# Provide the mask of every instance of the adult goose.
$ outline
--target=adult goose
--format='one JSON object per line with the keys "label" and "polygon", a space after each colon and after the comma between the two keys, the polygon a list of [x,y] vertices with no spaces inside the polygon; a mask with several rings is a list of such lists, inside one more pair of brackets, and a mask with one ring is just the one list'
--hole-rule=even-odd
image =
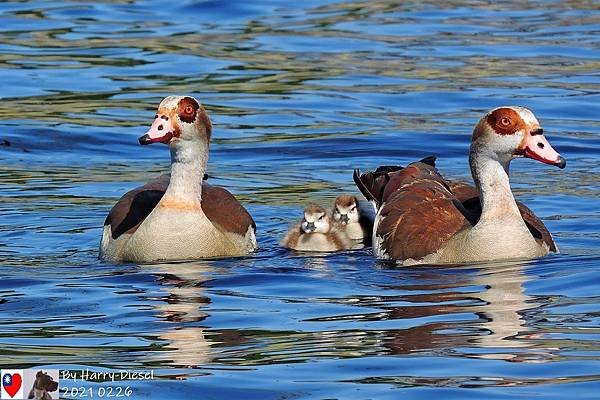
{"label": "adult goose", "polygon": [[526,108],[513,106],[493,109],[480,120],[473,131],[469,160],[475,187],[464,183],[444,179],[435,167],[435,157],[429,157],[404,167],[383,167],[361,175],[358,170],[354,170],[354,180],[363,195],[374,205],[376,212],[373,233],[373,252],[379,258],[397,260],[405,265],[477,262],[512,258],[529,259],[559,251],[547,228],[527,207],[514,199],[509,182],[509,165],[512,159],[525,156],[563,169],[567,163],[551,146],[545,137],[538,121],[532,112]]}
{"label": "adult goose", "polygon": [[171,171],[125,194],[110,211],[105,221],[100,248],[100,257],[117,262],[148,262],[160,260],[187,260],[214,257],[245,255],[256,250],[255,223],[243,206],[225,189],[204,182],[212,126],[203,106],[193,97],[169,96],[162,100],[149,131],[138,139],[140,144],[164,143],[168,145],[171,153]]}

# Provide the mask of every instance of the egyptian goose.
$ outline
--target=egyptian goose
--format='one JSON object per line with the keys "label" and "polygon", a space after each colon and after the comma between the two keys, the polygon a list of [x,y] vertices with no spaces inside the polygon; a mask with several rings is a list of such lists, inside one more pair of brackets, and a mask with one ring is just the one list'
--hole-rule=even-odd
{"label": "egyptian goose", "polygon": [[294,225],[287,233],[281,243],[285,247],[292,250],[311,252],[332,252],[352,248],[352,241],[342,232],[334,228],[330,222],[330,218],[326,211],[323,207],[316,205],[308,205],[304,211],[304,217],[302,221]]}
{"label": "egyptian goose", "polygon": [[372,232],[372,227],[373,223],[371,219],[361,208],[357,198],[352,195],[340,195],[335,199],[332,211],[333,218],[335,227],[346,234],[351,240],[359,241],[364,245],[370,244]]}
{"label": "egyptian goose", "polygon": [[433,264],[474,262],[513,258],[530,259],[559,251],[550,234],[542,222],[525,206],[514,199],[509,183],[509,165],[511,160],[518,157],[526,157],[563,168],[567,163],[551,146],[545,137],[538,121],[530,110],[520,107],[501,107],[491,110],[479,122],[473,131],[469,160],[476,187],[460,182],[445,180],[435,168],[435,157],[429,157],[405,167],[381,167],[375,171],[360,175],[359,170],[354,170],[354,180],[360,190],[376,209],[373,233],[374,254],[380,258],[397,260],[405,264]]}
{"label": "egyptian goose", "polygon": [[212,126],[203,106],[193,97],[169,96],[162,100],[149,131],[138,139],[140,144],[163,143],[169,145],[171,156],[171,171],[125,194],[110,211],[105,221],[100,248],[100,257],[113,261],[147,262],[161,260],[187,260],[213,257],[245,255],[257,249],[254,221],[242,205],[225,189],[204,182]]}

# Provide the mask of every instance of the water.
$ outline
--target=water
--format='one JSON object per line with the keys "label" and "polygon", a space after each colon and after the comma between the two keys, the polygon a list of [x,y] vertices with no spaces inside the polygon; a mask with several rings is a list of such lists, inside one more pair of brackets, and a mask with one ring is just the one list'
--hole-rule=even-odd
{"label": "water", "polygon": [[[52,1],[0,3],[0,212],[0,367],[34,367],[102,371],[154,369],[154,381],[117,381],[132,388],[134,398],[270,399],[373,398],[381,399],[476,398],[598,398],[600,367],[598,277],[600,262],[599,205],[600,11],[594,2],[438,2],[218,1],[157,3],[157,2]],[[539,117],[552,143],[569,162],[565,171],[524,159],[512,163],[512,183],[515,194],[545,220],[563,253],[535,261],[449,267],[392,268],[373,260],[368,250],[312,257],[289,254],[276,244],[306,202],[329,204],[338,193],[357,193],[351,178],[352,168],[369,169],[381,164],[404,164],[434,152],[445,176],[468,179],[467,152],[472,126],[487,109],[508,103],[529,106]],[[165,146],[138,147],[136,138],[148,128],[160,99],[174,93],[192,94],[204,102],[215,126],[209,162],[210,182],[228,187],[247,207],[257,221],[260,252],[248,258],[155,265],[114,265],[97,261],[97,247],[105,215],[121,194],[169,168]],[[88,383],[94,389],[112,382]]]}

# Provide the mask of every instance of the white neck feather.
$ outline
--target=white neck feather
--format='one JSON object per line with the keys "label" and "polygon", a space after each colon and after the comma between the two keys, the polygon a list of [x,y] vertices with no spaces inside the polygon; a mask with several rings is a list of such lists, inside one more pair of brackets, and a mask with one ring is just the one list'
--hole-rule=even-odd
{"label": "white neck feather", "polygon": [[469,160],[473,177],[480,194],[480,199],[482,208],[482,212],[479,223],[496,221],[498,222],[517,221],[521,224],[523,224],[521,216],[510,187],[509,178],[509,166],[511,157],[509,156],[503,158],[499,156],[484,145],[474,143],[471,148],[470,156]]}
{"label": "white neck feather", "polygon": [[201,140],[177,140],[170,145],[171,157],[171,173],[170,182],[166,192],[164,198],[172,198],[181,201],[200,201],[202,193],[202,181],[206,168],[208,157],[208,144]]}

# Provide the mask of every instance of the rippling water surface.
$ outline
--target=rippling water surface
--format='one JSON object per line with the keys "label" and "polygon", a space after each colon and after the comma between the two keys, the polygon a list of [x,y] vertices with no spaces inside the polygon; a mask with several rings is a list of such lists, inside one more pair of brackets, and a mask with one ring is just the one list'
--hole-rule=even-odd
{"label": "rippling water surface", "polygon": [[[179,1],[50,1],[0,2],[0,353],[0,366],[18,368],[37,366],[76,370],[155,369],[155,380],[118,382],[133,387],[135,398],[263,399],[388,398],[393,399],[598,398],[600,371],[598,273],[600,262],[599,162],[600,138],[600,9],[593,1],[500,2],[306,1]],[[460,266],[395,268],[374,261],[368,250],[313,257],[289,254],[277,245],[288,224],[299,217],[302,205],[310,201],[329,204],[339,192],[357,193],[351,178],[352,167],[367,169],[383,164],[404,164],[434,152],[445,176],[469,179],[467,156],[471,128],[486,109],[509,103],[531,107],[540,119],[552,143],[569,161],[565,171],[523,159],[513,163],[512,182],[515,194],[545,220],[563,253],[535,261]],[[121,194],[168,168],[168,152],[164,146],[138,147],[136,138],[149,127],[160,99],[174,93],[192,94],[204,102],[215,125],[209,165],[210,181],[227,187],[245,203],[257,222],[260,251],[249,258],[160,265],[114,265],[97,261],[97,246],[106,212]]]}

